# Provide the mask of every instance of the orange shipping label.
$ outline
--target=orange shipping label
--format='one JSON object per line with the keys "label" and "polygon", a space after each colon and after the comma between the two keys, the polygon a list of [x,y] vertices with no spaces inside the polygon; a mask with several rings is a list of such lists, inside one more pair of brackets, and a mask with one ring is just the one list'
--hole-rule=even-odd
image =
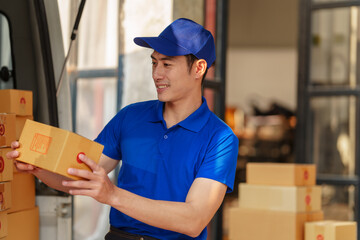
{"label": "orange shipping label", "polygon": [[36,132],[30,146],[30,150],[33,151],[37,152],[41,154],[47,154],[51,141],[52,138],[48,136],[47,136],[37,133]]}

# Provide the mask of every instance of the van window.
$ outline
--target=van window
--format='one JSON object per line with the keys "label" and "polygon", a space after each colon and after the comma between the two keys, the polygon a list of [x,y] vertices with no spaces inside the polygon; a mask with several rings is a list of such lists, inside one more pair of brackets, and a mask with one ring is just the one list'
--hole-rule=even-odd
{"label": "van window", "polygon": [[14,88],[14,79],[12,74],[13,72],[12,60],[11,45],[10,38],[9,23],[7,19],[4,15],[0,13],[0,89],[3,89]]}

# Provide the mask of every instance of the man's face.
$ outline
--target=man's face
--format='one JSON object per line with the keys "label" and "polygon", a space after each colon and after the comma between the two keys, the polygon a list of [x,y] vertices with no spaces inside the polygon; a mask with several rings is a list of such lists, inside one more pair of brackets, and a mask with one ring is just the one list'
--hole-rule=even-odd
{"label": "man's face", "polygon": [[159,53],[155,51],[151,54],[152,62],[152,75],[157,91],[159,101],[175,103],[182,101],[180,100],[190,99],[195,95],[201,86],[201,82],[195,80],[195,71],[192,69],[189,70],[189,67],[185,56],[180,56],[170,57]]}

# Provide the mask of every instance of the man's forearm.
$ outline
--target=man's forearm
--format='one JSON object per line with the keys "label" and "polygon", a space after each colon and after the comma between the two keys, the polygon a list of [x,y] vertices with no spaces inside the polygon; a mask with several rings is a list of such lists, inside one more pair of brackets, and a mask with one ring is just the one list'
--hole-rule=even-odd
{"label": "man's forearm", "polygon": [[53,172],[38,168],[38,169],[32,171],[33,175],[34,175],[44,183],[48,186],[57,190],[62,191],[68,193],[69,189],[69,188],[62,185],[62,181],[65,180],[71,180],[71,179],[61,175],[54,173]]}
{"label": "man's forearm", "polygon": [[227,187],[223,184],[209,179],[197,178],[190,189],[185,201],[186,202],[178,202],[154,200],[142,197],[125,190],[118,188],[116,190],[109,199],[109,203],[108,204],[127,215],[152,226],[177,232],[193,237],[198,236],[210,221],[221,204],[225,194]]}
{"label": "man's forearm", "polygon": [[183,202],[176,202],[153,200],[139,196],[125,190],[118,188],[114,197],[111,198],[109,205],[129,216],[149,225],[160,228],[181,233],[193,237],[197,237],[207,225],[204,221],[203,216],[198,211],[191,203]]}

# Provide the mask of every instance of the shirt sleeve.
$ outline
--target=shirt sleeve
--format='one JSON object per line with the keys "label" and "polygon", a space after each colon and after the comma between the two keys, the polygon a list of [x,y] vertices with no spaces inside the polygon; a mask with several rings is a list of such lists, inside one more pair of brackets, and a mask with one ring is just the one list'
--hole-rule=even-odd
{"label": "shirt sleeve", "polygon": [[104,147],[103,154],[109,157],[117,160],[121,160],[122,158],[121,147],[121,131],[126,114],[127,110],[127,106],[118,112],[107,124],[94,141],[95,141],[105,146]]}
{"label": "shirt sleeve", "polygon": [[227,131],[229,133],[223,134],[218,134],[211,139],[213,139],[210,143],[206,153],[205,159],[201,165],[196,177],[208,178],[222,183],[228,186],[227,192],[233,192],[237,162],[239,140],[231,130],[231,134]]}

